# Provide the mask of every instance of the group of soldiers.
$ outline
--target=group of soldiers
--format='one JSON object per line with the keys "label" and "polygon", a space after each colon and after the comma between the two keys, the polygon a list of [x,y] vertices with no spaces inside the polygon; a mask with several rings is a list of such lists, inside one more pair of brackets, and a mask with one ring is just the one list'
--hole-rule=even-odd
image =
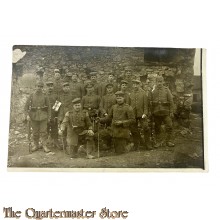
{"label": "group of soldiers", "polygon": [[[148,150],[164,146],[170,147],[174,147],[172,140],[172,119],[174,115],[174,108],[173,97],[169,89],[164,84],[164,80],[162,76],[157,76],[154,85],[150,85],[144,88],[141,81],[137,78],[133,78],[132,72],[128,69],[125,74],[120,80],[116,80],[113,73],[103,74],[91,71],[88,75],[84,74],[78,76],[76,73],[68,72],[62,78],[59,69],[55,69],[53,78],[43,81],[43,77],[40,77],[36,84],[36,90],[28,97],[25,107],[25,112],[26,118],[30,123],[33,135],[33,147],[31,147],[31,152],[37,151],[42,146],[43,150],[47,153],[51,151],[51,145],[47,145],[49,135],[53,141],[53,147],[63,150],[73,158],[79,157],[79,152],[84,152],[86,158],[90,159],[94,158],[97,151],[99,157],[99,151],[114,150],[116,154],[122,154],[128,150],[127,146],[130,146],[129,150],[138,151],[141,149]],[[161,127],[163,123],[165,129],[161,138]]]}

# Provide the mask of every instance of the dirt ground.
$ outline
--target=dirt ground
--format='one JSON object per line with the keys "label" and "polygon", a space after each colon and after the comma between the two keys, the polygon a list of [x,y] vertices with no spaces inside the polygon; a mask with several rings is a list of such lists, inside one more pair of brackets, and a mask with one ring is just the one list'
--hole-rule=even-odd
{"label": "dirt ground", "polygon": [[39,168],[199,168],[204,169],[204,157],[203,140],[202,121],[201,116],[197,114],[191,114],[191,130],[175,127],[174,132],[174,137],[175,147],[171,148],[165,147],[158,148],[150,151],[142,150],[134,152],[135,151],[128,152],[122,155],[116,155],[112,150],[100,152],[100,158],[90,159],[86,159],[84,154],[81,158],[72,159],[61,150],[51,148],[52,152],[48,153],[44,153],[43,150],[39,150],[30,154],[28,148],[27,132],[24,124],[11,125],[9,139],[8,163],[8,167]]}

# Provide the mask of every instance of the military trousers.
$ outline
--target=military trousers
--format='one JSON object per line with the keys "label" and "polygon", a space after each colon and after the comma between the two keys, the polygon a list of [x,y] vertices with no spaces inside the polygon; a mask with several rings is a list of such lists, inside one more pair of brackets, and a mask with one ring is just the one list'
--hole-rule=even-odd
{"label": "military trousers", "polygon": [[81,145],[81,144],[86,146],[86,152],[87,154],[91,154],[93,152],[94,148],[94,138],[91,136],[86,135],[88,134],[80,135],[72,130],[70,131],[72,132],[68,131],[67,134],[67,145],[69,146],[70,154],[71,155],[76,154],[78,150],[78,146]]}
{"label": "military trousers", "polygon": [[51,121],[51,122],[48,123],[47,129],[48,135],[51,135],[51,138],[56,141],[58,141],[58,125],[57,118],[53,118]]}
{"label": "military trousers", "polygon": [[32,119],[31,124],[33,131],[33,138],[35,146],[39,147],[39,141],[40,137],[41,137],[43,145],[46,145],[47,137],[47,120],[37,121],[33,120]]}
{"label": "military trousers", "polygon": [[136,151],[139,147],[142,141],[141,132],[143,133],[144,137],[144,141],[143,145],[144,144],[146,148],[149,141],[149,132],[148,123],[146,118],[144,119],[140,117],[137,118],[135,123],[131,125],[130,129],[132,136],[134,144],[134,147]]}
{"label": "military trousers", "polygon": [[171,140],[172,136],[172,129],[173,131],[172,124],[172,120],[170,116],[169,115],[159,116],[155,116],[154,114],[155,130],[156,138],[158,139],[159,136],[161,131],[161,126],[163,122],[165,126],[166,137],[165,140],[167,142]]}

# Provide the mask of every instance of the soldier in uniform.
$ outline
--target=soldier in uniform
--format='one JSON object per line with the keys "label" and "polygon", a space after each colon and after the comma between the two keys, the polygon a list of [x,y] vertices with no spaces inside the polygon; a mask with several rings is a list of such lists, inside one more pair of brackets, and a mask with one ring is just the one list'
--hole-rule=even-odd
{"label": "soldier in uniform", "polygon": [[124,94],[125,99],[125,103],[129,104],[130,102],[130,93],[129,93],[127,88],[128,84],[129,83],[125,80],[121,80],[120,85],[120,89]]}
{"label": "soldier in uniform", "polygon": [[99,108],[101,99],[99,95],[96,94],[94,90],[95,90],[94,86],[90,80],[89,83],[88,81],[85,87],[86,89],[86,94],[82,99],[82,107],[83,109],[88,111],[89,115],[89,117],[93,120],[98,116],[99,112]]}
{"label": "soldier in uniform", "polygon": [[130,128],[131,124],[135,123],[135,119],[134,114],[132,109],[129,105],[124,102],[125,101],[123,92],[119,91],[115,92],[117,104],[113,105],[107,117],[108,118],[102,118],[98,120],[102,123],[106,123],[107,121],[111,121],[111,129],[107,136],[106,132],[104,135],[99,135],[103,138],[108,138],[109,135],[113,138],[113,142],[116,154],[121,154],[125,152],[125,147],[127,144],[130,137]]}
{"label": "soldier in uniform", "polygon": [[75,98],[82,98],[83,94],[84,96],[85,94],[84,86],[80,83],[79,83],[78,79],[78,75],[75,73],[72,74],[71,90],[72,93]]}
{"label": "soldier in uniform", "polygon": [[26,118],[27,120],[31,120],[31,126],[33,130],[33,135],[34,147],[32,148],[32,152],[33,152],[39,149],[39,140],[41,135],[41,137],[44,151],[47,153],[51,151],[50,150],[47,146],[47,124],[51,117],[51,109],[49,100],[46,94],[44,92],[43,94],[43,89],[44,85],[42,81],[38,81],[40,82],[37,82],[37,86],[36,91],[32,94],[31,94],[27,100],[25,107],[25,112]]}
{"label": "soldier in uniform", "polygon": [[134,144],[134,150],[138,150],[140,146],[141,136],[139,129],[139,127],[143,130],[144,138],[144,144],[146,149],[150,149],[152,147],[148,146],[149,139],[149,135],[147,119],[148,113],[148,101],[146,93],[141,88],[141,81],[139,80],[133,80],[133,90],[130,95],[130,101],[129,103],[133,110],[135,115],[136,122],[133,126],[132,124],[131,131],[132,135]]}
{"label": "soldier in uniform", "polygon": [[103,96],[100,103],[100,110],[102,115],[107,116],[109,113],[111,108],[115,103],[116,105],[116,97],[113,91],[114,89],[114,85],[112,83],[108,83],[107,85],[106,83],[106,95]]}
{"label": "soldier in uniform", "polygon": [[[63,86],[63,91],[60,96],[59,99],[59,100],[61,103],[61,105],[58,114],[58,123],[59,127],[62,122],[66,113],[67,112],[71,110],[72,110],[72,104],[73,96],[71,92],[70,91],[70,86],[68,82],[64,82],[62,86]],[[67,145],[66,140],[66,139],[67,138],[63,138],[63,146],[66,150]],[[66,131],[64,131],[64,137],[67,135]]]}
{"label": "soldier in uniform", "polygon": [[94,93],[97,95],[102,96],[102,87],[97,81],[97,72],[92,72],[89,74],[89,78],[94,87]]}
{"label": "soldier in uniform", "polygon": [[87,111],[81,109],[81,100],[80,98],[76,98],[71,102],[73,103],[73,107],[71,111],[68,111],[65,115],[64,119],[60,127],[59,134],[62,135],[66,129],[67,131],[67,143],[70,149],[70,154],[71,158],[76,158],[78,153],[79,143],[84,140],[86,145],[86,150],[88,160],[89,159],[95,158],[92,154],[93,149],[94,147],[94,143],[93,139],[94,133],[92,129],[92,124],[88,115]]}
{"label": "soldier in uniform", "polygon": [[124,79],[128,82],[127,89],[129,93],[131,92],[133,88],[132,77],[132,69],[130,67],[126,67],[125,70],[125,75]]}
{"label": "soldier in uniform", "polygon": [[172,94],[171,93],[169,89],[162,84],[164,84],[164,80],[162,76],[157,76],[155,89],[151,92],[149,100],[150,100],[152,109],[152,113],[154,118],[155,126],[155,130],[157,142],[158,143],[154,146],[157,147],[163,145],[163,142],[159,143],[158,142],[159,137],[162,123],[166,124],[165,125],[166,131],[165,145],[169,147],[173,147],[174,143],[171,142],[172,134],[172,125],[173,111],[174,107]]}
{"label": "soldier in uniform", "polygon": [[112,84],[113,86],[113,92],[116,93],[114,92],[118,91],[118,86],[116,82],[114,80],[114,74],[113,73],[109,73],[108,76],[107,82],[102,83],[102,95],[101,93],[102,96],[106,95],[107,90],[106,89],[106,85],[108,84]]}
{"label": "soldier in uniform", "polygon": [[47,90],[47,95],[50,103],[51,109],[51,119],[48,123],[48,134],[51,135],[51,139],[52,137],[54,147],[61,148],[59,147],[58,138],[58,109],[55,109],[54,106],[57,100],[58,101],[59,99],[57,94],[54,90],[54,83],[52,81],[48,81],[46,82]]}
{"label": "soldier in uniform", "polygon": [[57,95],[59,97],[62,92],[62,84],[61,77],[59,69],[54,69],[54,79],[53,83],[54,91]]}

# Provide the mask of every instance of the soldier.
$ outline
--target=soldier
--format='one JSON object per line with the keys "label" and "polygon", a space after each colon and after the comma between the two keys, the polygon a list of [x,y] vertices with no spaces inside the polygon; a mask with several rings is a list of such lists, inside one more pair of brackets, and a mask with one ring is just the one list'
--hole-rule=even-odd
{"label": "soldier", "polygon": [[100,96],[96,95],[94,90],[95,90],[94,86],[90,80],[86,85],[86,94],[82,99],[82,107],[83,109],[88,111],[89,115],[89,117],[93,120],[98,116],[99,112],[100,100],[101,102]]}
{"label": "soldier", "polygon": [[154,118],[155,126],[155,131],[157,140],[157,144],[154,146],[157,147],[163,145],[163,142],[159,143],[158,142],[161,126],[162,123],[164,123],[166,128],[166,137],[165,142],[166,146],[171,147],[175,146],[173,145],[175,144],[171,142],[172,130],[172,125],[173,111],[174,107],[172,94],[171,93],[169,89],[162,84],[164,84],[164,80],[162,76],[157,76],[155,89],[151,92],[149,101],[150,100],[152,107],[152,113]]}
{"label": "soldier", "polygon": [[123,92],[119,91],[115,92],[117,104],[113,105],[111,109],[107,118],[102,118],[98,120],[102,123],[108,122],[106,121],[111,121],[111,129],[107,137],[107,134],[103,135],[102,136],[101,134],[102,138],[106,138],[110,135],[112,136],[114,145],[115,151],[117,154],[121,154],[125,152],[125,147],[127,144],[130,137],[130,129],[129,129],[132,124],[135,123],[135,119],[134,114],[132,109],[129,105],[124,102],[125,101]]}
{"label": "soldier", "polygon": [[48,132],[48,134],[50,134],[53,141],[54,148],[55,147],[60,148],[58,141],[58,111],[59,109],[54,108],[55,104],[59,99],[57,94],[55,93],[54,88],[54,83],[52,81],[48,81],[46,82],[47,88],[47,96],[48,96],[51,108],[51,119],[48,124],[47,128]]}
{"label": "soldier", "polygon": [[97,95],[102,96],[102,87],[97,81],[97,72],[92,72],[89,74],[89,78],[94,87],[94,93]]}
{"label": "soldier", "polygon": [[100,103],[100,110],[102,115],[107,116],[109,113],[111,108],[115,103],[116,105],[116,97],[114,93],[113,94],[114,86],[112,83],[108,83],[107,85],[106,83],[106,95],[103,96]]}
{"label": "soldier", "polygon": [[61,77],[59,69],[54,69],[54,79],[53,83],[54,91],[57,95],[59,97],[62,92],[62,86]]}
{"label": "soldier", "polygon": [[[72,104],[73,96],[71,92],[70,91],[70,86],[68,82],[64,82],[62,86],[63,86],[63,91],[59,98],[59,100],[61,103],[60,109],[58,113],[58,123],[59,127],[60,125],[63,120],[66,113],[67,112],[71,110],[72,110]],[[63,146],[66,150],[67,145],[66,140],[66,139],[67,138],[63,138]],[[64,137],[67,135],[66,131],[64,131]]]}
{"label": "soldier", "polygon": [[33,131],[33,135],[34,147],[32,148],[32,152],[33,152],[39,149],[39,140],[41,135],[41,137],[44,151],[47,153],[51,151],[48,149],[47,144],[47,124],[51,117],[51,109],[49,100],[47,96],[43,92],[43,87],[44,85],[42,81],[38,81],[40,82],[37,82],[37,86],[36,91],[32,94],[31,94],[27,100],[25,107],[25,112],[26,118],[27,120],[31,120],[31,124]]}
{"label": "soldier", "polygon": [[127,88],[128,84],[129,83],[125,80],[121,80],[120,85],[120,89],[124,94],[125,99],[125,103],[129,104],[130,100],[130,93],[129,93]]}
{"label": "soldier", "polygon": [[85,141],[86,147],[86,151],[87,155],[86,158],[91,159],[95,158],[91,154],[93,150],[94,144],[93,138],[94,134],[93,130],[92,129],[92,124],[88,115],[87,111],[81,109],[81,100],[80,98],[76,98],[71,102],[73,103],[73,107],[71,111],[68,111],[65,115],[64,119],[60,127],[59,134],[62,135],[66,129],[67,131],[67,143],[70,149],[70,154],[71,158],[75,158],[78,157],[78,149],[80,141]]}
{"label": "soldier", "polygon": [[131,92],[133,88],[132,77],[132,69],[130,67],[126,67],[125,70],[125,78],[124,78],[128,83],[127,88],[128,92]]}
{"label": "soldier", "polygon": [[149,147],[148,145],[149,139],[149,135],[147,119],[148,113],[148,101],[146,93],[141,88],[141,81],[137,80],[132,80],[133,84],[133,90],[130,95],[130,100],[129,104],[130,104],[133,110],[135,115],[136,122],[133,126],[132,124],[131,131],[132,135],[134,144],[134,150],[138,150],[140,146],[141,136],[140,132],[138,128],[140,125],[140,127],[143,131],[144,137],[144,144],[146,149],[151,149],[150,145]]}
{"label": "soldier", "polygon": [[71,88],[70,89],[74,97],[76,98],[79,97],[77,98],[82,98],[83,94],[84,96],[85,94],[84,86],[80,83],[79,83],[78,79],[78,75],[75,73],[73,73],[72,76]]}
{"label": "soldier", "polygon": [[113,86],[113,92],[116,93],[114,92],[118,91],[118,86],[116,82],[114,80],[114,74],[113,73],[109,73],[108,77],[107,82],[102,83],[102,93],[101,94],[102,96],[106,95],[107,90],[106,89],[106,85],[108,84],[112,84]]}
{"label": "soldier", "polygon": [[190,128],[190,117],[191,107],[193,100],[192,94],[188,93],[187,93],[180,97],[179,98],[177,103],[177,107],[175,115],[178,121],[179,125],[184,126],[182,127]]}

